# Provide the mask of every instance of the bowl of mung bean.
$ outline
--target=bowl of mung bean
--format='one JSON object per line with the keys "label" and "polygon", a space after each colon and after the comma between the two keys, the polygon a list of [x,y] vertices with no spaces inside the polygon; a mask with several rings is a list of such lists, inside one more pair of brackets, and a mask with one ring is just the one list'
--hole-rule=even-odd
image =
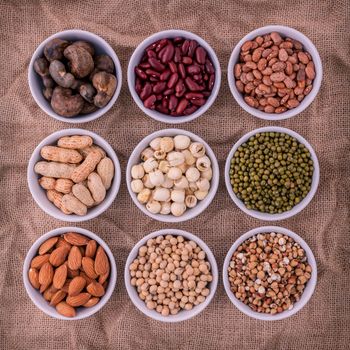
{"label": "bowl of mung bean", "polygon": [[129,296],[134,305],[143,313],[149,317],[162,322],[178,322],[190,319],[204,310],[209,304],[214,296],[218,281],[218,270],[215,258],[209,247],[198,237],[188,232],[175,229],[164,229],[150,234],[142,238],[131,251],[126,262],[124,274],[126,288]]}
{"label": "bowl of mung bean", "polygon": [[251,216],[262,220],[271,221],[282,220],[293,216],[300,212],[310,203],[316,192],[319,182],[320,171],[317,156],[311,145],[299,134],[289,129],[280,127],[271,126],[253,130],[239,139],[232,148],[227,158],[225,168],[225,183],[230,196],[236,205],[243,211]]}
{"label": "bowl of mung bean", "polygon": [[315,258],[310,248],[304,240],[295,233],[283,227],[269,226],[262,226],[254,229],[242,235],[231,247],[225,259],[223,267],[223,279],[225,290],[230,300],[240,311],[249,316],[261,320],[280,320],[292,316],[303,308],[309,301],[315,289],[317,281],[317,267]]}

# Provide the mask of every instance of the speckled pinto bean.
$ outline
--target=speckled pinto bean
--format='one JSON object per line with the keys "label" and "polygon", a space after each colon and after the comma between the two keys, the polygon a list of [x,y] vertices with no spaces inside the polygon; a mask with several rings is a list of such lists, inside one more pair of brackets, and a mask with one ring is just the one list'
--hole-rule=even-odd
{"label": "speckled pinto bean", "polygon": [[169,38],[160,40],[147,47],[143,56],[140,62],[135,68],[136,79],[135,80],[135,89],[146,108],[157,110],[158,112],[176,117],[189,115],[205,104],[214,86],[215,80],[215,70],[213,64],[208,55],[207,51],[194,40],[178,37],[176,38]]}
{"label": "speckled pinto bean", "polygon": [[304,98],[312,89],[314,80],[316,75],[315,68],[311,55],[304,50],[301,43],[291,38],[283,38],[277,31],[245,42],[242,46],[238,62],[235,64],[233,72],[236,82],[236,86],[239,92],[242,93],[245,101],[249,106],[260,110],[266,113],[282,113],[290,109],[296,108]]}

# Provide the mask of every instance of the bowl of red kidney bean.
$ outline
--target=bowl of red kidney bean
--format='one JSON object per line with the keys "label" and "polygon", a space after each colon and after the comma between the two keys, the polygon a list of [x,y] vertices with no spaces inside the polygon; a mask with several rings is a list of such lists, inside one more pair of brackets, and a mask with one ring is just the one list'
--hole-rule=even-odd
{"label": "bowl of red kidney bean", "polygon": [[318,51],[310,39],[295,29],[284,26],[273,25],[256,29],[245,36],[235,47],[230,58],[228,68],[228,80],[232,95],[243,109],[256,117],[267,120],[280,120],[292,117],[302,112],[313,102],[320,88],[322,77],[322,64]]}
{"label": "bowl of red kidney bean", "polygon": [[190,32],[179,30],[168,30],[154,34],[143,41],[135,50],[130,60],[128,68],[128,85],[133,98],[141,110],[154,119],[158,121],[174,124],[191,121],[206,112],[215,100],[219,90],[221,81],[221,71],[218,59],[214,51],[207,42],[198,36]]}

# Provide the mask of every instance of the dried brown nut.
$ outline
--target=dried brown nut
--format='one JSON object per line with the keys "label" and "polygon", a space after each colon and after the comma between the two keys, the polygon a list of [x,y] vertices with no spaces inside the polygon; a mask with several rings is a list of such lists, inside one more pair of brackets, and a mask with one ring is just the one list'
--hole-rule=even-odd
{"label": "dried brown nut", "polygon": [[74,82],[75,81],[75,77],[70,73],[66,72],[66,68],[62,62],[57,60],[53,60],[50,64],[49,68],[50,74],[53,80],[60,86],[66,88],[70,88]]}
{"label": "dried brown nut", "polygon": [[96,69],[99,71],[104,71],[108,73],[113,74],[114,72],[114,63],[110,56],[106,55],[100,55],[96,56],[94,61],[95,65],[95,69]]}
{"label": "dried brown nut", "polygon": [[59,60],[63,59],[63,52],[65,48],[69,45],[69,42],[58,38],[54,38],[56,39],[53,39],[45,45],[44,52],[46,59],[50,62],[55,60]]}
{"label": "dried brown nut", "polygon": [[42,77],[48,76],[49,72],[49,62],[43,57],[42,57],[35,59],[33,67],[36,73]]}
{"label": "dried brown nut", "polygon": [[70,65],[70,69],[73,75],[77,78],[83,78],[87,76],[91,73],[94,68],[94,64],[93,59],[90,53],[86,50],[80,46],[73,44],[69,46],[64,50],[64,57],[68,59]]}
{"label": "dried brown nut", "polygon": [[83,83],[79,88],[79,92],[82,97],[88,102],[91,104],[92,104],[94,100],[94,96],[96,95],[96,91],[94,87],[89,83]]}
{"label": "dried brown nut", "polygon": [[114,75],[104,72],[97,72],[93,77],[92,81],[94,88],[98,91],[94,99],[94,104],[99,108],[106,106],[113,96],[117,86],[117,79]]}
{"label": "dried brown nut", "polygon": [[72,117],[78,115],[83,108],[84,104],[84,99],[79,95],[73,95],[72,90],[64,88],[57,86],[53,91],[51,101],[51,105],[54,111],[58,114],[62,116],[68,117]]}
{"label": "dried brown nut", "polygon": [[71,45],[74,45],[86,50],[86,51],[90,53],[91,56],[94,56],[95,52],[93,45],[88,42],[84,41],[76,41]]}

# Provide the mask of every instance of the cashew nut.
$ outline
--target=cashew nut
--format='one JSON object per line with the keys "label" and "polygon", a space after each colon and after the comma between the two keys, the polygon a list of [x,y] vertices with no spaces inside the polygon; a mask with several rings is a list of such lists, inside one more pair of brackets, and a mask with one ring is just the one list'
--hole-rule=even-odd
{"label": "cashew nut", "polygon": [[104,72],[97,72],[93,77],[92,81],[93,85],[97,91],[97,95],[94,98],[94,103],[97,107],[101,108],[107,105],[107,104],[113,96],[117,86],[117,80],[115,76],[111,74]]}
{"label": "cashew nut", "polygon": [[53,91],[51,101],[51,105],[54,111],[58,114],[66,117],[70,117],[78,115],[82,109],[84,105],[84,99],[79,95],[72,95],[72,90],[57,86]]}
{"label": "cashew nut", "polygon": [[64,55],[69,61],[71,73],[77,78],[83,78],[87,76],[91,73],[94,68],[94,64],[93,59],[90,53],[85,49],[78,45],[73,44],[67,47],[64,51]]}

